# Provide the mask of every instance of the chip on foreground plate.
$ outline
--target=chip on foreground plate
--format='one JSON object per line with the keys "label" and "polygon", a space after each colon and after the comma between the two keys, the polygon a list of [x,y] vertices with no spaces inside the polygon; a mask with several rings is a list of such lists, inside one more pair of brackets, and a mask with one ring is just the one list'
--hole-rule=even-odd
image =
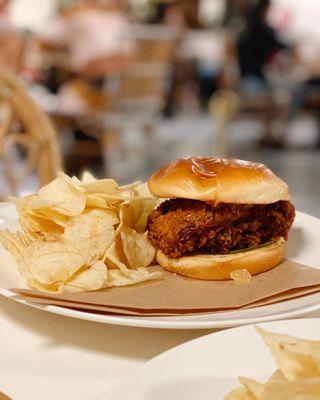
{"label": "chip on foreground plate", "polygon": [[225,396],[224,400],[311,400],[320,399],[320,341],[305,340],[286,335],[268,332],[262,329],[257,327],[257,330],[264,340],[270,349],[279,369],[272,375],[266,383],[261,383],[252,379],[241,377],[238,379],[243,386],[235,389]]}
{"label": "chip on foreground plate", "polygon": [[21,274],[25,279],[30,287],[46,292],[81,291],[98,290],[107,287],[129,285],[161,277],[160,272],[150,272],[147,268],[154,260],[155,250],[146,238],[146,226],[148,216],[158,203],[158,199],[152,197],[143,183],[139,182],[120,187],[113,179],[96,180],[90,173],[85,173],[80,181],[75,177],[71,178],[64,174],[42,188],[35,194],[19,199],[12,199],[17,207],[21,230],[15,233],[7,231],[0,231],[0,241],[16,260]]}

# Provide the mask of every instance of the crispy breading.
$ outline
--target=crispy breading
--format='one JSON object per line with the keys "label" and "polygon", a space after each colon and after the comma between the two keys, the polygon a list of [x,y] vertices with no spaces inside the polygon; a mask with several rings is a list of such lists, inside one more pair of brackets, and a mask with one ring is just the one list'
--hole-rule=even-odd
{"label": "crispy breading", "polygon": [[148,237],[152,244],[168,256],[172,258],[177,258],[197,252],[208,254],[225,254],[231,251],[238,250],[260,245],[283,237],[287,239],[288,232],[293,222],[295,214],[294,206],[288,201],[279,201],[275,203],[262,205],[232,204],[221,203],[216,206],[203,201],[184,199],[172,199],[164,202],[149,216],[148,225]]}

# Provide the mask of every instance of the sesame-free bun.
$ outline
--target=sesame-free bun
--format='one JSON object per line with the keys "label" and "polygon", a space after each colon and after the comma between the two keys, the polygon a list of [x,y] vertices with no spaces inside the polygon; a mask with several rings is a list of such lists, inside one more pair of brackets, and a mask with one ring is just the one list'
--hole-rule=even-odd
{"label": "sesame-free bun", "polygon": [[192,255],[174,259],[167,257],[162,251],[157,250],[156,258],[161,267],[169,271],[191,278],[203,280],[213,280],[217,281],[230,279],[230,273],[235,270],[242,269],[247,269],[252,276],[269,270],[274,268],[284,259],[285,245],[285,241],[281,238],[279,241],[259,248],[222,255],[211,255],[207,254],[201,255]]}
{"label": "sesame-free bun", "polygon": [[216,203],[257,204],[267,204],[283,200],[289,200],[289,193],[287,184],[280,179],[269,169],[263,164],[234,159],[208,158],[201,158],[193,157],[178,160],[169,164],[153,174],[148,183],[150,192],[155,196],[161,198],[183,198],[207,201],[212,201]]}

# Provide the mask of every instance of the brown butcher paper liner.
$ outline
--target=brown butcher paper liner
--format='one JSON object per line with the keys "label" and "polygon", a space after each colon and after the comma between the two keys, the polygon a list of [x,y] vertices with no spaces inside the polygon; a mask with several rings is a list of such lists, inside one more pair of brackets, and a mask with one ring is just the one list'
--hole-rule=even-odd
{"label": "brown butcher paper liner", "polygon": [[315,269],[295,262],[291,260],[286,260],[275,268],[256,276],[249,282],[241,284],[230,281],[224,281],[220,282],[195,280],[164,271],[159,266],[149,267],[153,270],[161,270],[163,274],[163,279],[152,281],[131,286],[111,288],[94,292],[50,294],[28,289],[11,289],[21,298],[34,303],[57,305],[70,308],[110,314],[135,315],[173,315],[206,313],[243,308],[250,308],[287,300],[320,291],[320,270]]}

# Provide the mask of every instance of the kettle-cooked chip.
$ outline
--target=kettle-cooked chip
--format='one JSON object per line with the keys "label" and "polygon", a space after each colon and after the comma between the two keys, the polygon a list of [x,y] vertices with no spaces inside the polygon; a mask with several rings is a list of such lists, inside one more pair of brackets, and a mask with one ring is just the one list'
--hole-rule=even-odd
{"label": "kettle-cooked chip", "polygon": [[61,291],[75,292],[82,291],[90,291],[102,289],[106,286],[108,278],[108,273],[107,268],[103,261],[99,260],[93,263],[89,268],[79,272],[66,283],[61,287]]}
{"label": "kettle-cooked chip", "polygon": [[18,260],[21,256],[22,251],[24,250],[26,246],[25,245],[21,240],[17,234],[9,231],[8,230],[4,230],[0,232],[0,241],[3,246],[10,252],[14,259]]}
{"label": "kettle-cooked chip", "polygon": [[244,388],[240,387],[235,389],[226,396],[225,395],[224,400],[257,400],[257,398],[255,397]]}
{"label": "kettle-cooked chip", "polygon": [[66,227],[64,232],[62,235],[62,240],[73,244],[77,248],[79,253],[84,257],[89,264],[103,256],[108,248],[114,240],[115,236],[115,232],[114,225],[118,224],[119,221],[117,216],[113,211],[109,210],[95,209],[71,219]]}
{"label": "kettle-cooked chip", "polygon": [[110,205],[102,198],[94,194],[88,194],[86,200],[86,208],[100,208],[111,209]]}
{"label": "kettle-cooked chip", "polygon": [[109,195],[116,194],[117,192],[117,182],[112,179],[100,179],[102,180],[98,180],[85,183],[81,183],[81,187],[87,191],[87,192],[95,194],[104,194]]}
{"label": "kettle-cooked chip", "polygon": [[120,232],[121,238],[123,245],[123,250],[130,267],[131,268],[145,267],[149,265],[154,260],[155,254],[155,249],[148,240],[146,232],[142,233],[138,233],[134,230],[125,226],[123,226]]}
{"label": "kettle-cooked chip", "polygon": [[320,342],[316,341],[299,339],[292,336],[268,332],[258,327],[257,330],[269,347],[276,361],[279,368],[288,379],[293,379],[310,378],[320,376]]}
{"label": "kettle-cooked chip", "polygon": [[57,178],[34,194],[21,199],[13,199],[18,209],[19,219],[23,232],[0,234],[1,242],[12,254],[18,262],[20,272],[30,286],[41,291],[50,292],[89,290],[96,290],[106,287],[126,285],[159,278],[160,272],[151,272],[146,269],[154,259],[155,250],[146,237],[147,218],[158,202],[149,193],[146,185],[136,182],[128,185],[120,186],[112,179],[104,179],[98,180],[89,173],[84,173],[82,180],[62,174]]}
{"label": "kettle-cooked chip", "polygon": [[146,228],[147,222],[148,217],[159,202],[159,200],[155,198],[139,198],[139,197],[129,202],[129,201],[123,203],[120,207],[119,215],[120,217],[120,221],[126,226],[135,229],[139,233],[145,232]]}
{"label": "kettle-cooked chip", "polygon": [[259,399],[261,396],[264,390],[264,384],[261,383],[253,379],[243,377],[239,377],[239,380],[251,395],[255,398]]}
{"label": "kettle-cooked chip", "polygon": [[50,285],[59,282],[64,282],[68,279],[86,263],[85,259],[72,244],[61,241],[44,242],[39,240],[34,242],[21,253],[21,263],[23,267],[25,277],[29,280],[30,277],[42,285]]}
{"label": "kettle-cooked chip", "polygon": [[86,202],[86,196],[85,191],[79,186],[75,185],[71,178],[70,178],[65,175],[61,175],[61,176],[42,188],[38,193],[38,199],[47,201],[52,207],[56,211],[63,215],[70,216],[76,216],[82,213],[85,208]]}
{"label": "kettle-cooked chip", "polygon": [[279,381],[275,381],[269,384],[266,384],[263,392],[259,400],[318,400],[320,397],[320,378],[314,378],[312,379],[295,380]]}
{"label": "kettle-cooked chip", "polygon": [[98,180],[88,171],[85,171],[82,173],[81,180],[79,180],[77,179],[78,182],[84,184],[94,182]]}
{"label": "kettle-cooked chip", "polygon": [[266,383],[260,383],[255,380],[241,377],[239,381],[243,384],[244,388],[239,388],[234,390],[224,397],[225,400],[290,400],[313,400],[320,399],[320,374],[319,361],[320,341],[300,339],[289,335],[268,332],[258,327],[257,330],[263,338],[265,342],[269,347],[274,357],[279,368],[271,376]]}
{"label": "kettle-cooked chip", "polygon": [[136,269],[129,269],[125,275],[120,269],[112,269],[108,270],[108,282],[106,287],[110,287],[125,286],[143,282],[151,280],[159,279],[163,278],[161,272],[157,271],[148,271],[150,269],[143,267]]}

